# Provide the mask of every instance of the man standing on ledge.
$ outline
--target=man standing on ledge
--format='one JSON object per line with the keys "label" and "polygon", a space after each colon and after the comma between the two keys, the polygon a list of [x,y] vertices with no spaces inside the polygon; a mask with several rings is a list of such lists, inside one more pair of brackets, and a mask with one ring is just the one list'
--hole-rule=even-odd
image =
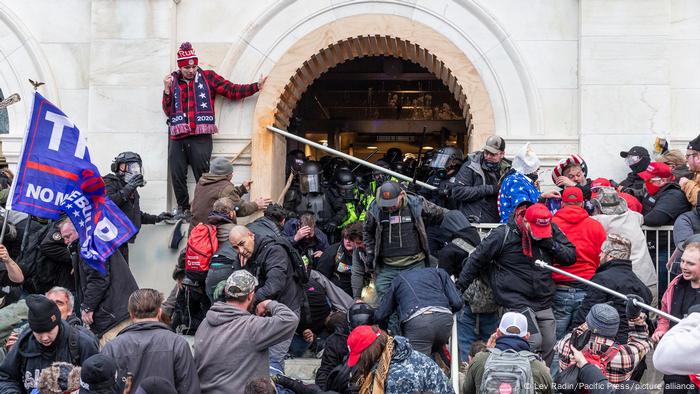
{"label": "man standing on ledge", "polygon": [[191,166],[196,182],[209,168],[209,161],[212,151],[212,135],[218,132],[215,122],[214,101],[217,94],[233,100],[239,100],[252,95],[261,90],[267,77],[261,77],[258,82],[251,84],[235,84],[225,79],[212,70],[203,70],[198,67],[198,58],[189,42],[183,42],[177,53],[177,62],[179,69],[164,77],[164,88],[162,102],[163,111],[168,118],[167,123],[169,127],[169,145],[168,162],[172,182],[178,206],[178,213],[184,213],[190,209],[190,202],[187,187],[187,166]]}

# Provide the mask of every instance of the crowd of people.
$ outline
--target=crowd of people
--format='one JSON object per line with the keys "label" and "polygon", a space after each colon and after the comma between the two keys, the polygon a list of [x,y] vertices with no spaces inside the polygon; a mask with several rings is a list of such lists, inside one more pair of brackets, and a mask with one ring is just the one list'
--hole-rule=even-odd
{"label": "crowd of people", "polygon": [[[169,157],[178,205],[176,213],[149,214],[140,209],[138,189],[144,185],[142,157],[132,151],[118,154],[104,179],[107,194],[137,227],[164,221],[186,224],[186,237],[172,241],[179,250],[170,295],[138,286],[128,264],[148,264],[129,260],[129,240],[108,259],[106,276],[85,262],[79,253],[79,235],[68,218],[49,222],[15,212],[5,212],[8,223],[0,250],[3,324],[0,394],[81,392],[92,393],[454,393],[449,362],[456,357],[461,363],[460,393],[641,392],[698,393],[700,365],[700,212],[697,205],[700,188],[700,136],[688,143],[686,153],[667,149],[654,157],[640,145],[619,153],[630,172],[624,180],[589,177],[585,158],[573,153],[560,160],[552,171],[552,189],[542,192],[540,159],[528,143],[510,160],[505,158],[506,140],[493,134],[480,150],[466,156],[458,147],[446,146],[412,160],[393,147],[375,164],[434,186],[430,190],[363,166],[354,169],[343,159],[327,156],[315,162],[298,150],[288,153],[287,172],[291,181],[279,205],[268,198],[246,199],[252,180],[234,186],[230,160],[211,156],[211,136],[215,131],[213,101],[217,94],[236,100],[256,93],[265,82],[239,86],[198,67],[195,51],[187,42],[178,51],[178,70],[164,78],[163,104],[171,136]],[[321,358],[313,385],[285,376],[285,360],[297,357]],[[673,235],[647,236],[641,226],[674,226]],[[191,201],[184,182],[188,164],[198,181]],[[447,347],[456,321],[459,353],[451,354]],[[4,188],[13,182],[12,172],[0,172]],[[681,321],[649,312],[648,304]],[[482,236],[478,226],[491,223],[494,229]],[[664,383],[647,378],[662,371]],[[239,217],[259,216],[242,226]],[[12,322],[9,316],[24,312],[26,317]],[[612,296],[605,288],[626,296]]]}

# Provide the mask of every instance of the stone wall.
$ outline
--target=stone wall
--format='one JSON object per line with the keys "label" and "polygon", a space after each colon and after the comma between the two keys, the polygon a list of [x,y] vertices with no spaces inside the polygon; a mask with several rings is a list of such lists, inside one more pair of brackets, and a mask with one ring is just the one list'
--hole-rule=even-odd
{"label": "stone wall", "polygon": [[[175,66],[175,51],[182,40],[192,41],[204,68],[211,68],[233,81],[247,83],[272,72],[268,87],[260,94],[237,103],[216,100],[220,134],[215,137],[215,153],[234,157],[254,136],[253,151],[244,153],[237,162],[234,181],[255,178],[253,195],[273,194],[280,188],[281,141],[271,139],[261,127],[268,123],[283,86],[308,56],[352,33],[384,34],[412,40],[454,62],[453,72],[468,63],[485,90],[473,93],[472,107],[490,108],[492,120],[475,132],[492,129],[507,138],[509,155],[525,142],[531,140],[548,165],[568,152],[581,152],[590,164],[590,175],[622,176],[625,171],[617,152],[634,144],[650,146],[656,134],[664,134],[678,147],[698,133],[700,117],[694,107],[700,96],[700,22],[700,3],[693,0],[465,0],[363,1],[317,0],[294,1],[162,0],[4,0],[0,1],[0,83],[5,96],[18,91],[24,100],[9,108],[10,135],[0,137],[9,162],[16,163],[31,104],[32,87],[25,80],[38,79],[48,83],[39,91],[58,105],[87,133],[92,157],[104,172],[118,151],[133,150],[142,153],[148,184],[142,191],[144,211],[158,212],[167,208],[172,200],[167,184],[167,136],[160,102],[163,77]],[[390,20],[394,22],[357,24],[363,18]],[[251,174],[251,153],[255,160]]]}

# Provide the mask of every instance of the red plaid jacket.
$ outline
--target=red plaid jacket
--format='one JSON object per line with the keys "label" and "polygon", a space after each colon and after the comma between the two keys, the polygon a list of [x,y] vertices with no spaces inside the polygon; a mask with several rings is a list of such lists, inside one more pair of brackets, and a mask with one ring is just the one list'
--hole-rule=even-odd
{"label": "red plaid jacket", "polygon": [[[608,365],[606,371],[602,371],[611,383],[620,383],[630,379],[633,371],[642,358],[654,347],[649,335],[644,313],[637,318],[628,322],[630,329],[628,336],[628,343],[623,345],[619,345],[619,351],[612,359]],[[558,342],[556,349],[559,354],[560,359],[559,364],[561,371],[575,364],[570,348],[570,341],[571,334],[567,334],[563,339]],[[595,335],[592,335],[592,342],[589,346],[593,354],[601,355],[606,352],[609,347],[615,344],[614,340]],[[585,323],[574,329],[582,332],[588,329],[587,324]]]}
{"label": "red plaid jacket", "polygon": [[[222,77],[212,70],[202,70],[202,74],[207,81],[210,89],[210,95],[213,106],[216,95],[220,95],[233,100],[239,100],[252,95],[259,91],[258,83],[246,84],[235,84]],[[179,84],[181,91],[182,108],[184,109],[188,119],[190,119],[190,127],[193,131],[195,127],[194,121],[195,117],[194,80],[188,81],[181,78],[176,82]],[[165,114],[169,119],[172,108],[172,95],[163,92],[162,103],[162,107]],[[181,139],[189,135],[181,135],[176,138],[170,137],[172,139]]]}

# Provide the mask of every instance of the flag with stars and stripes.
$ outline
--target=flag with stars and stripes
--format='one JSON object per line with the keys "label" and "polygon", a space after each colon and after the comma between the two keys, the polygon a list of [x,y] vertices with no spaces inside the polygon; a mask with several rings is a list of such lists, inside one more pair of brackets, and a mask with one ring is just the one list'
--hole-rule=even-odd
{"label": "flag with stars and stripes", "polygon": [[33,110],[28,129],[24,139],[16,176],[8,198],[7,209],[21,211],[41,218],[58,219],[63,212],[70,218],[79,236],[80,254],[87,264],[103,274],[107,273],[106,262],[118,247],[132,237],[138,231],[128,218],[106,195],[105,184],[96,166],[91,162],[85,138],[74,123],[59,109],[35,91]]}

